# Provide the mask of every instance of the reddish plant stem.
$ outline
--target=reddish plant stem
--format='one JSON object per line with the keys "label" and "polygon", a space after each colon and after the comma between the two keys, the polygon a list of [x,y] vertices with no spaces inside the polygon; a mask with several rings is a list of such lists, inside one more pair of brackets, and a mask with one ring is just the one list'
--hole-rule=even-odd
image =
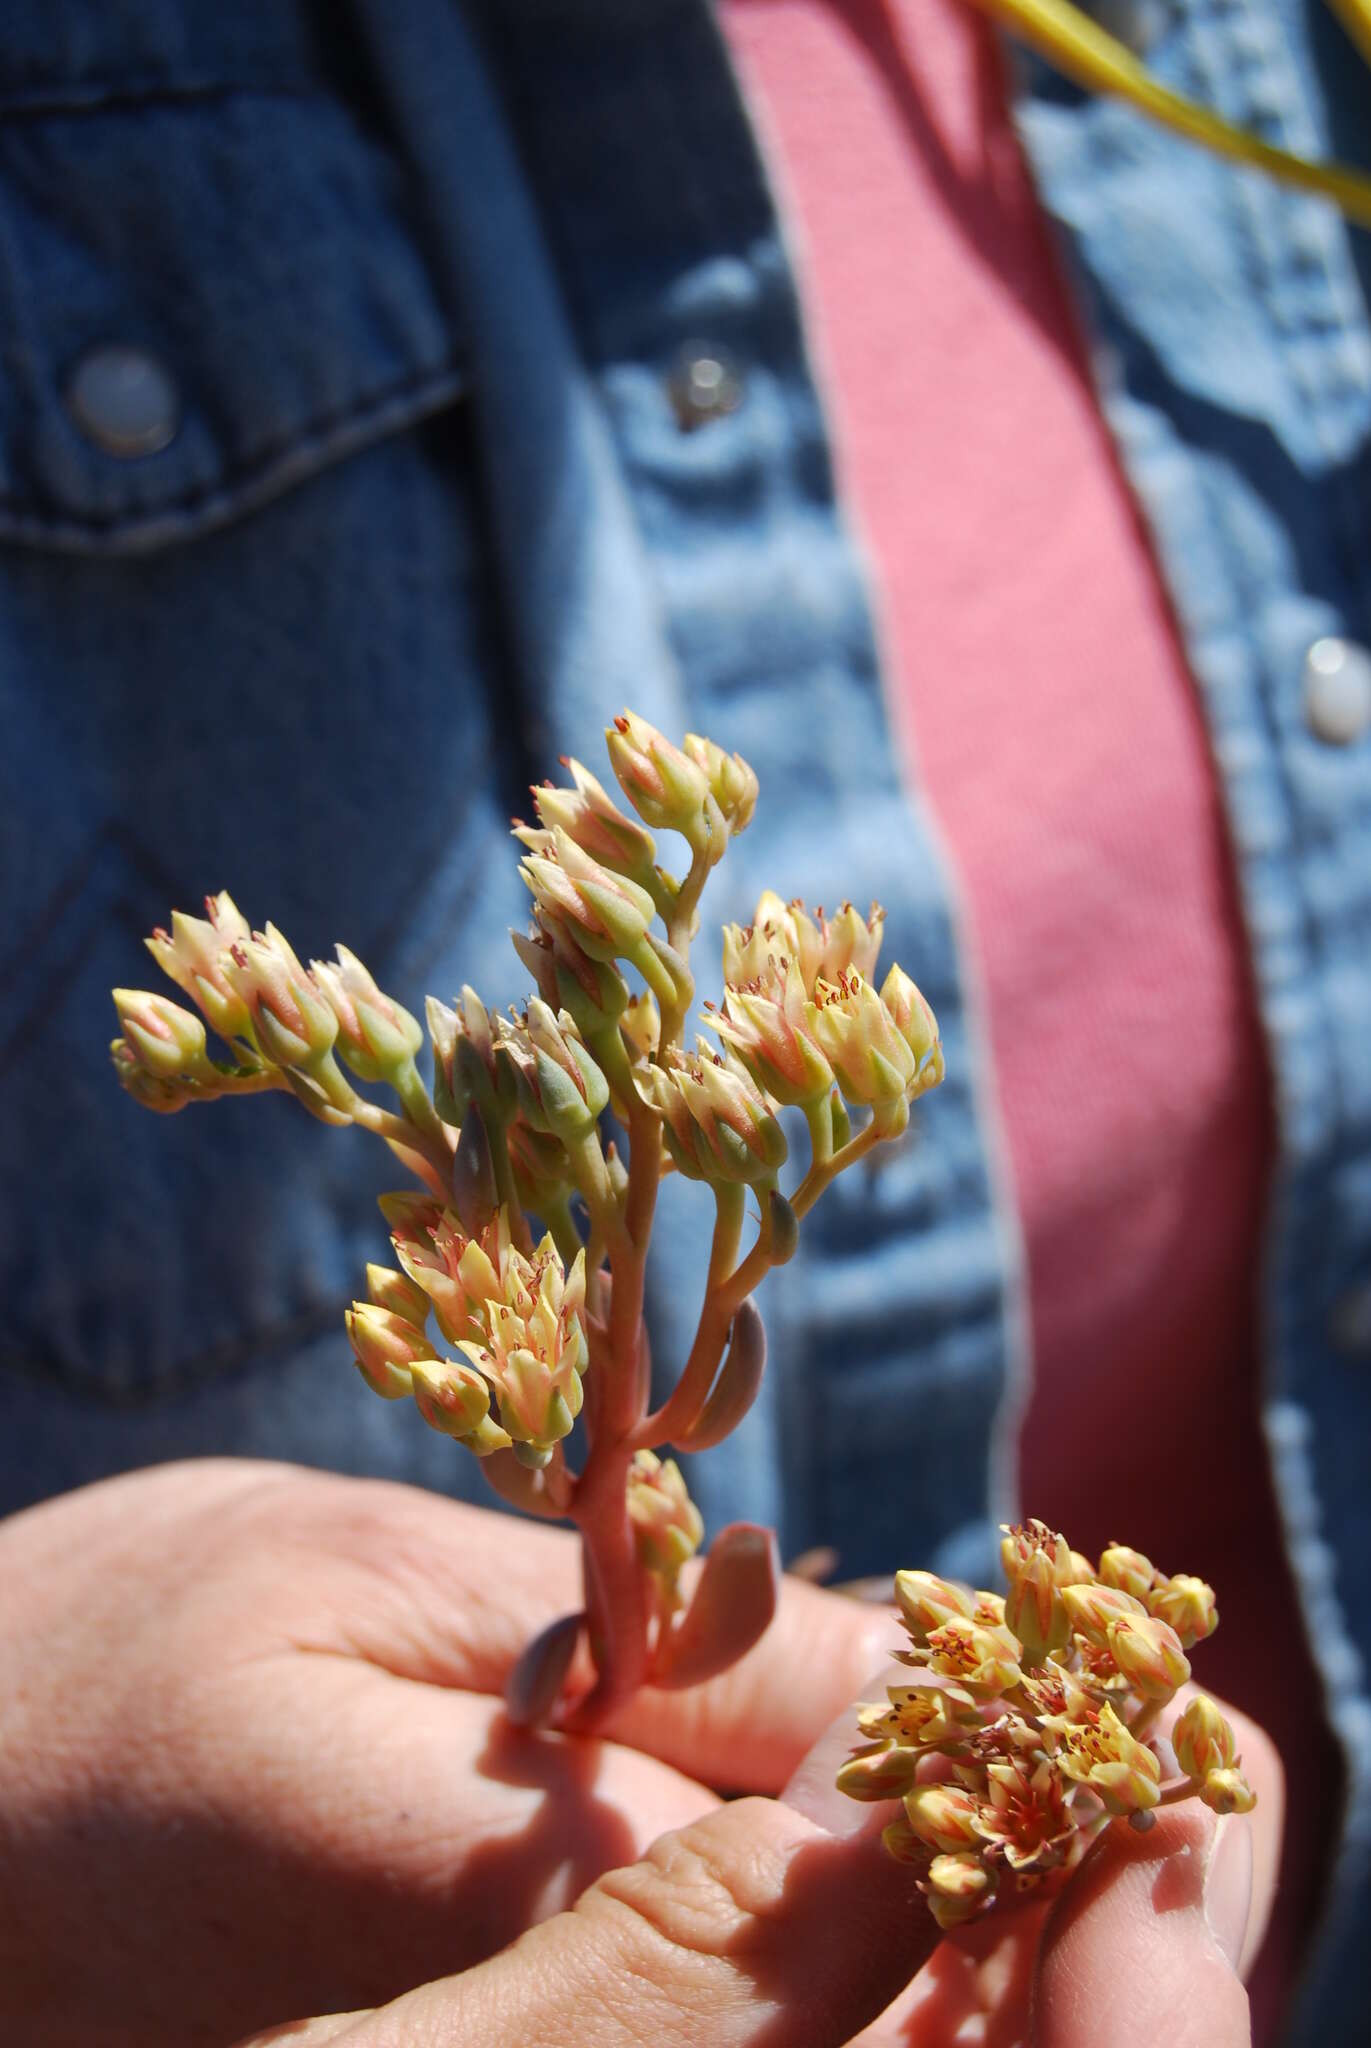
{"label": "reddish plant stem", "polygon": [[576,1486],[571,1516],[581,1535],[588,1634],[598,1677],[588,1694],[561,1721],[564,1728],[581,1733],[592,1731],[629,1699],[644,1681],[648,1663],[649,1602],[646,1576],[640,1565],[627,1505],[627,1479],[633,1451],[625,1441],[597,1445]]}

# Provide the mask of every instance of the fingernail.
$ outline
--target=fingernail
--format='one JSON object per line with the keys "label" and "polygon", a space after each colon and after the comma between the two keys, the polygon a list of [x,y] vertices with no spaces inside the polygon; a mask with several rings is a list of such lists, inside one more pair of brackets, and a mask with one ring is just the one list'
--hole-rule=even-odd
{"label": "fingernail", "polygon": [[1204,1891],[1204,1915],[1211,1933],[1235,1973],[1239,1970],[1249,1918],[1252,1886],[1252,1858],[1250,1830],[1241,1816],[1232,1815],[1219,1818],[1205,1872]]}
{"label": "fingernail", "polygon": [[[838,1716],[803,1760],[780,1796],[782,1801],[804,1814],[831,1834],[844,1839],[878,1829],[893,1815],[895,1808],[862,1803],[839,1793],[834,1782],[838,1769],[861,1738],[856,1722],[856,1701]],[[887,1684],[898,1682],[905,1675],[901,1667],[886,1661],[858,1696],[858,1700],[881,1699]]]}

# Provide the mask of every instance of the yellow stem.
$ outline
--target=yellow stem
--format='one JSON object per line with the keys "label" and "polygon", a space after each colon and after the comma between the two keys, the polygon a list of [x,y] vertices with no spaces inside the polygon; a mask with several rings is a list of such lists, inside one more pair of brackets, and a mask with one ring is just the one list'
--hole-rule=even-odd
{"label": "yellow stem", "polygon": [[[1042,55],[1062,73],[1084,87],[1123,98],[1162,125],[1228,159],[1262,170],[1277,180],[1331,199],[1349,219],[1363,227],[1371,226],[1371,177],[1336,163],[1316,163],[1269,144],[1159,84],[1133,54],[1067,0],[973,0],[977,5]],[[1341,18],[1362,48],[1371,34],[1371,9],[1365,0],[1332,0]]]}

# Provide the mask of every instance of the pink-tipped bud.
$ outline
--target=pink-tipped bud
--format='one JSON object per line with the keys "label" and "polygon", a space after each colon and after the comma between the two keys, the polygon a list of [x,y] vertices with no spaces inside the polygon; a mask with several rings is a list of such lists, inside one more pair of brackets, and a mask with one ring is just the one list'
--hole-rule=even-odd
{"label": "pink-tipped bud", "polygon": [[[591,858],[606,867],[629,878],[652,894],[655,888],[656,845],[649,833],[619,810],[595,776],[573,759],[566,762],[575,786],[571,789],[546,783],[533,788],[532,793],[541,826],[548,831],[562,830]],[[527,828],[516,827],[516,837],[525,838]]]}
{"label": "pink-tipped bud", "polygon": [[1211,1772],[1233,1768],[1238,1762],[1235,1734],[1216,1704],[1205,1695],[1197,1693],[1176,1721],[1171,1732],[1171,1741],[1180,1769],[1194,1781],[1203,1781]]}
{"label": "pink-tipped bud", "polygon": [[874,1107],[904,1101],[917,1076],[914,1057],[872,984],[856,973],[841,971],[835,981],[818,980],[813,1001],[804,1006],[807,1029],[829,1061],[841,1091],[849,1101]]}
{"label": "pink-tipped bud", "polygon": [[995,1887],[992,1874],[980,1856],[970,1851],[945,1853],[935,1857],[929,1867],[926,1890],[931,1913],[939,1927],[946,1931],[964,1924],[983,1910],[993,1896]]}
{"label": "pink-tipped bud", "polygon": [[116,988],[113,998],[130,1054],[134,1060],[150,1074],[164,1080],[187,1079],[213,1073],[207,1058],[205,1027],[200,1018],[183,1007],[153,992]]}
{"label": "pink-tipped bud", "polygon": [[1148,1605],[1147,1596],[1157,1577],[1155,1567],[1143,1554],[1125,1545],[1112,1544],[1101,1554],[1098,1577],[1105,1585],[1124,1592]]}
{"label": "pink-tipped bud", "polygon": [[1071,1636],[1071,1623],[1061,1597],[1061,1585],[1050,1554],[1036,1549],[1013,1576],[1004,1603],[1004,1623],[1022,1647],[1024,1664],[1032,1668],[1041,1664],[1050,1652],[1064,1647]]}
{"label": "pink-tipped bud", "polygon": [[645,823],[653,828],[679,831],[694,847],[701,839],[710,787],[705,771],[645,720],[627,710],[606,729],[605,737],[613,770],[626,796]]}
{"label": "pink-tipped bud", "polygon": [[705,776],[710,793],[718,807],[730,834],[735,836],[743,831],[752,820],[759,791],[758,778],[747,762],[738,753],[729,753],[709,739],[699,735],[686,734],[682,750]]}
{"label": "pink-tipped bud", "polygon": [[1125,1615],[1110,1623],[1106,1633],[1107,1647],[1116,1665],[1132,1686],[1147,1698],[1165,1700],[1189,1677],[1190,1667],[1176,1634],[1166,1623],[1144,1613],[1136,1616]]}
{"label": "pink-tipped bud", "polygon": [[[489,1417],[490,1389],[482,1375],[469,1366],[435,1357],[413,1361],[411,1372],[415,1404],[425,1422],[441,1434],[464,1441],[472,1437]],[[485,1443],[486,1452],[509,1444],[509,1437],[500,1431],[503,1444]]]}
{"label": "pink-tipped bud", "polygon": [[881,1000],[914,1059],[921,1092],[941,1082],[945,1071],[938,1024],[934,1012],[917,986],[897,963],[890,968],[880,992]]}
{"label": "pink-tipped bud", "polygon": [[415,1018],[379,988],[367,968],[347,947],[338,944],[335,963],[316,960],[311,963],[311,977],[333,1011],[338,1023],[337,1052],[360,1079],[374,1082],[388,1080],[411,1062],[423,1043],[423,1029]]}
{"label": "pink-tipped bud", "polygon": [[425,1291],[405,1274],[376,1263],[368,1263],[366,1267],[368,1294],[371,1302],[406,1321],[422,1332],[425,1328],[431,1304]]}
{"label": "pink-tipped bud", "polygon": [[982,1844],[976,1827],[978,1803],[972,1793],[959,1785],[933,1783],[914,1786],[903,1798],[905,1813],[913,1832],[932,1849],[949,1853],[969,1849],[978,1850]]}
{"label": "pink-tipped bud", "polygon": [[421,1329],[401,1315],[370,1302],[356,1302],[345,1316],[345,1325],[359,1370],[369,1386],[384,1398],[397,1399],[413,1393],[412,1369],[416,1363],[437,1357]]}
{"label": "pink-tipped bud", "polygon": [[927,1642],[930,1633],[955,1616],[971,1619],[975,1608],[975,1596],[966,1588],[925,1570],[903,1570],[896,1573],[894,1583],[895,1599],[906,1629],[915,1642],[921,1645]]}
{"label": "pink-tipped bud", "polygon": [[838,1771],[835,1782],[838,1790],[855,1800],[873,1803],[902,1797],[913,1788],[919,1755],[913,1748],[891,1746],[865,1752],[848,1759]]}
{"label": "pink-tipped bud", "polygon": [[587,856],[561,829],[538,835],[538,848],[530,852],[518,871],[533,895],[538,923],[555,939],[559,932],[592,959],[604,962],[633,958],[639,953],[657,910],[654,899],[644,889]]}
{"label": "pink-tipped bud", "polygon": [[1145,1596],[1149,1612],[1173,1628],[1185,1649],[1205,1639],[1217,1628],[1219,1619],[1214,1591],[1206,1582],[1194,1576],[1182,1574],[1161,1581]]}
{"label": "pink-tipped bud", "polygon": [[1061,1595],[1074,1630],[1099,1647],[1106,1647],[1109,1625],[1125,1617],[1145,1617],[1147,1611],[1141,1602],[1123,1591],[1094,1584],[1072,1584],[1063,1587]]}
{"label": "pink-tipped bud", "polygon": [[160,928],[144,942],[161,968],[197,1005],[212,1026],[225,1040],[250,1036],[250,1019],[247,1009],[232,988],[224,972],[224,955],[230,946],[251,936],[250,927],[226,892],[206,899],[207,918],[201,919],[173,911],[170,932]]}
{"label": "pink-tipped bud", "polygon": [[248,1010],[255,1039],[266,1059],[284,1068],[312,1065],[332,1049],[340,1029],[334,1009],[277,928],[269,923],[263,931],[236,942],[224,959],[224,972],[231,986]]}
{"label": "pink-tipped bud", "polygon": [[689,1496],[682,1474],[674,1460],[661,1461],[651,1450],[641,1449],[634,1454],[628,1481],[627,1502],[639,1562],[643,1569],[659,1574],[673,1585],[682,1565],[696,1553],[703,1539],[705,1523]]}

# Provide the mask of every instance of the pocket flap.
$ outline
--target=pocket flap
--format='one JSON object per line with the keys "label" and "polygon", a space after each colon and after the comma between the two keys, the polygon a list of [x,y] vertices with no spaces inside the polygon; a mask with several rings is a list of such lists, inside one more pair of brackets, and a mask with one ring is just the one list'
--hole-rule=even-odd
{"label": "pocket flap", "polygon": [[262,502],[344,454],[451,402],[464,387],[463,353],[452,310],[440,303],[422,256],[403,165],[336,102],[304,90],[209,90],[41,112],[0,124],[0,521],[0,539],[88,553],[131,552],[187,539]]}

